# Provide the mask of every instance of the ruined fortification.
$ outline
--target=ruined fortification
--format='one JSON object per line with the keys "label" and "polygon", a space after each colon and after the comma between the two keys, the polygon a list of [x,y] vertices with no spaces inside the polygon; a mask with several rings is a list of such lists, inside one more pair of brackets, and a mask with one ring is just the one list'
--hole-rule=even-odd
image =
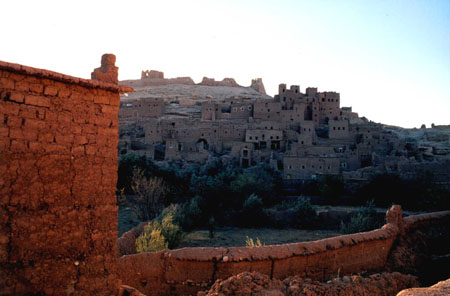
{"label": "ruined fortification", "polygon": [[53,72],[0,61],[0,256],[0,295],[104,295],[115,294],[118,288],[116,239],[117,233],[117,211],[115,193],[117,174],[117,146],[119,97],[120,89],[117,83],[117,69],[114,65],[115,59],[114,55],[103,55],[101,67],[95,70],[92,75],[95,80],[87,80]]}
{"label": "ruined fortification", "polygon": [[[234,78],[225,78],[220,81],[217,81],[213,78],[203,77],[201,82],[197,84],[193,81],[191,77],[187,77],[165,78],[164,73],[159,71],[153,70],[146,70],[141,72],[141,78],[138,80],[126,80],[120,81],[120,84],[129,86],[134,87],[142,88],[154,86],[173,85],[177,84],[180,85],[197,85],[201,86],[222,87],[242,87],[236,82]],[[251,88],[262,94],[266,94],[265,90],[264,85],[261,78],[257,78],[252,80],[250,88]]]}

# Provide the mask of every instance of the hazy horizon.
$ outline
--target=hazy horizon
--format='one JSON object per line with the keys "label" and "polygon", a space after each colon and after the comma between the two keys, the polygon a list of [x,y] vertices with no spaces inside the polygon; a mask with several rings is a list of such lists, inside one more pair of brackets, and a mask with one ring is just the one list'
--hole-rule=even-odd
{"label": "hazy horizon", "polygon": [[277,93],[279,83],[300,85],[302,92],[307,87],[318,87],[319,91],[335,91],[340,93],[342,106],[352,106],[353,110],[373,121],[405,127],[418,127],[422,124],[450,125],[450,1],[444,1],[309,1],[131,1],[126,3],[118,1],[38,1],[7,1],[0,4],[6,26],[1,29],[4,45],[0,51],[0,60],[51,70],[89,79],[91,71],[99,65],[102,53],[115,53],[120,80],[140,78],[141,70],[156,70],[164,72],[166,77],[191,76],[197,84],[204,76],[220,80],[226,77],[234,78],[240,85],[249,86],[252,78],[262,78],[267,92],[271,96]]}

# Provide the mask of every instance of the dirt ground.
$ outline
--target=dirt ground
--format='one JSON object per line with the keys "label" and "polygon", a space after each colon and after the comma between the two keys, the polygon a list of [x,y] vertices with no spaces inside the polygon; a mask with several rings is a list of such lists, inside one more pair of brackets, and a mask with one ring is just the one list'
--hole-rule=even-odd
{"label": "dirt ground", "polygon": [[262,228],[258,229],[244,228],[235,228],[227,227],[225,228],[218,228],[215,233],[214,238],[209,238],[209,234],[208,230],[197,230],[189,233],[188,232],[178,248],[187,247],[220,247],[241,246],[245,246],[247,237],[251,238],[255,241],[258,237],[262,243],[266,245],[291,243],[295,242],[319,240],[325,238],[341,235],[339,232],[330,230],[310,230],[288,229],[280,229]]}

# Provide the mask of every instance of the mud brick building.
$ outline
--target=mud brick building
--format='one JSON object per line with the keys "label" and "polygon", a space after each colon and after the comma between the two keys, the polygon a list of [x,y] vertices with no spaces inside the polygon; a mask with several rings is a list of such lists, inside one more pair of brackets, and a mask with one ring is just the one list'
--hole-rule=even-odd
{"label": "mud brick building", "polygon": [[[278,94],[273,97],[266,96],[254,97],[247,96],[236,97],[232,95],[232,90],[241,87],[232,80],[226,79],[222,82],[205,78],[198,86],[207,86],[209,92],[214,93],[214,88],[220,89],[228,86],[225,90],[229,95],[221,99],[208,95],[203,100],[195,96],[199,89],[193,91],[194,95],[183,94],[181,89],[193,86],[179,81],[180,93],[176,93],[171,99],[163,98],[164,91],[158,89],[157,94],[152,97],[146,97],[145,93],[151,93],[151,84],[164,78],[164,73],[155,71],[144,71],[141,80],[123,81],[135,85],[148,84],[148,89],[144,86],[139,90],[143,95],[131,99],[123,96],[120,107],[120,127],[119,154],[131,153],[146,155],[155,161],[183,161],[205,163],[212,157],[230,157],[245,168],[264,162],[281,171],[285,180],[309,180],[325,175],[342,175],[346,178],[362,179],[381,172],[403,173],[405,166],[398,163],[407,163],[426,170],[428,166],[425,162],[422,166],[422,160],[440,163],[435,165],[442,166],[442,161],[450,159],[450,141],[443,134],[427,136],[428,132],[423,133],[422,138],[439,139],[440,144],[427,143],[420,145],[409,143],[407,138],[395,128],[372,122],[354,112],[351,107],[341,107],[340,94],[335,92],[321,92],[315,87],[307,87],[303,93],[299,85],[293,85],[288,88],[285,84],[280,84]],[[254,79],[251,87],[244,89],[244,93],[250,93],[249,89],[266,93],[261,79]],[[187,103],[179,105],[175,103],[180,95],[188,98]],[[172,81],[166,83],[172,86]]]}

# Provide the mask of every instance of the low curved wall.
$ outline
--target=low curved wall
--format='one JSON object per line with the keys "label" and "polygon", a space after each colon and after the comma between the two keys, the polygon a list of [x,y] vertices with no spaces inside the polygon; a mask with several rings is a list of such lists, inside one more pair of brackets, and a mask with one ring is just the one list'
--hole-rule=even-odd
{"label": "low curved wall", "polygon": [[324,280],[333,276],[355,273],[368,270],[375,271],[383,269],[394,241],[405,225],[411,227],[416,223],[450,217],[450,212],[445,212],[429,214],[403,219],[400,206],[394,206],[387,214],[387,224],[380,229],[367,232],[340,236],[312,242],[304,242],[280,245],[272,245],[252,248],[248,247],[213,248],[186,248],[175,250],[167,250],[151,253],[144,253],[122,256],[119,260],[119,276],[125,284],[135,287],[147,295],[195,295],[197,291],[202,290],[214,283],[218,279],[224,279],[245,271],[256,271],[280,279],[294,274],[315,279]]}

